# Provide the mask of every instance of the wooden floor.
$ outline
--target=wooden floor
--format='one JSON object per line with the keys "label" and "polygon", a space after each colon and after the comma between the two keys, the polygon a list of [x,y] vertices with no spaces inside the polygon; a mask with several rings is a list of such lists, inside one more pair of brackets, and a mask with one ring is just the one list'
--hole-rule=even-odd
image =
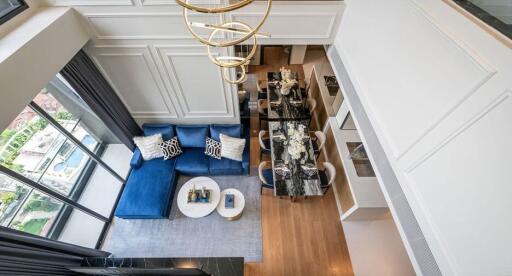
{"label": "wooden floor", "polygon": [[[262,198],[262,222],[263,256],[262,263],[245,263],[245,275],[297,276],[304,275],[312,276],[337,275],[353,275],[352,268],[344,235],[332,189],[324,197],[302,199],[292,202],[288,199],[274,197],[272,190],[264,190]],[[282,48],[265,48],[265,60],[273,64],[257,66],[251,66],[248,82],[265,79],[266,71],[277,70],[286,63],[287,58],[283,58]],[[257,174],[257,166],[260,162],[258,137],[259,127],[257,111],[253,111],[251,118],[251,162],[252,174]],[[255,87],[255,84],[247,83],[245,88],[250,91],[249,87]],[[256,92],[251,90],[251,100],[255,100]],[[292,70],[299,70],[303,74],[301,66],[294,66]]]}

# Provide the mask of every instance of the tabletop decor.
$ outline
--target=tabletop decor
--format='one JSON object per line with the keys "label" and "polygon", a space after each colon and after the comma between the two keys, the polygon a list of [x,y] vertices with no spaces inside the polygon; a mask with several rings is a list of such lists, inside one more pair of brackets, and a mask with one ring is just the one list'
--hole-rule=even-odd
{"label": "tabletop decor", "polygon": [[211,190],[207,189],[204,187],[200,190],[195,189],[194,185],[188,192],[187,203],[209,203],[210,201]]}
{"label": "tabletop decor", "polygon": [[285,67],[281,67],[280,69],[281,75],[280,87],[280,91],[282,95],[288,95],[290,92],[291,88],[292,88],[298,83],[291,71],[290,69],[286,69]]}
{"label": "tabletop decor", "polygon": [[295,128],[295,125],[292,123],[287,123],[288,128],[287,132],[289,139],[288,152],[290,155],[292,159],[297,160],[301,158],[302,154],[306,152],[305,141],[306,134],[305,133],[305,126],[303,125],[298,125],[298,128]]}
{"label": "tabletop decor", "polygon": [[295,72],[292,72],[288,69],[282,67],[279,72],[268,72],[267,75],[268,107],[268,121],[285,121],[310,120],[311,114],[307,107],[305,106],[304,101],[299,85],[298,79],[299,75]]}

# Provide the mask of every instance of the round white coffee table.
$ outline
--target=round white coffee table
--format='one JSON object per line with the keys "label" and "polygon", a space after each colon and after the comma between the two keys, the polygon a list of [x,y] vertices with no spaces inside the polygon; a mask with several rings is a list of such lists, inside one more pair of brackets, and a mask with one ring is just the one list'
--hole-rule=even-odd
{"label": "round white coffee table", "polygon": [[[242,215],[245,204],[245,199],[243,194],[238,190],[233,188],[229,188],[222,191],[220,197],[220,201],[217,207],[217,212],[223,217],[229,220],[238,220]],[[234,208],[225,208],[225,194],[234,194]]]}
{"label": "round white coffee table", "polygon": [[[213,179],[206,177],[196,177],[191,179],[184,184],[179,191],[177,199],[178,208],[185,216],[193,218],[197,218],[204,217],[210,214],[217,206],[221,198],[220,193],[220,189],[217,183]],[[196,190],[200,190],[204,187],[207,189],[211,190],[210,203],[187,203],[188,193],[194,186]]]}

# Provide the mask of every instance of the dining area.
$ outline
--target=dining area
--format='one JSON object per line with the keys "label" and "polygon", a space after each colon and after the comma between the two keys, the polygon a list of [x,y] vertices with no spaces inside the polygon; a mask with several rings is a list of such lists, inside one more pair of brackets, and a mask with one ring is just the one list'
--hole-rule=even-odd
{"label": "dining area", "polygon": [[261,183],[261,194],[264,189],[272,190],[274,196],[281,198],[288,198],[295,203],[299,198],[321,197],[330,189],[336,177],[336,169],[331,163],[318,161],[326,141],[326,135],[320,130],[310,131],[311,120],[316,107],[316,101],[308,95],[308,88],[301,86],[298,73],[282,67],[279,72],[267,72],[266,87],[259,88],[258,99],[258,109],[260,130],[258,134],[258,140],[260,148],[260,163],[258,167],[258,173]]}

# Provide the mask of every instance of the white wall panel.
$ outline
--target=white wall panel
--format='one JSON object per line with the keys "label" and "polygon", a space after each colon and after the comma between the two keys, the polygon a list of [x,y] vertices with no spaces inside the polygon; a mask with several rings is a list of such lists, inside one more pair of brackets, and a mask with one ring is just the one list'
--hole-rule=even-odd
{"label": "white wall panel", "polygon": [[[239,108],[234,85],[227,84],[222,79],[221,72],[207,57],[205,47],[198,43],[186,28],[182,14],[182,9],[175,1],[161,0],[45,0],[46,5],[72,5],[83,17],[84,25],[92,37],[87,50],[94,58],[139,123],[150,122],[194,123],[239,123]],[[264,25],[263,30],[272,34],[271,38],[258,40],[262,44],[328,44],[333,42],[336,27],[340,20],[344,5],[342,1],[312,1],[290,2],[274,1],[271,15]],[[248,6],[233,13],[225,19],[243,20],[253,26],[261,20],[266,2],[256,1]],[[191,13],[190,18],[194,22],[219,23],[222,15],[214,14],[210,15]],[[196,30],[199,34],[207,36],[205,30]]]}
{"label": "white wall panel", "polygon": [[169,82],[178,97],[183,113],[183,118],[204,118],[205,116],[228,117],[234,117],[233,106],[233,94],[230,85],[226,84],[222,79],[221,70],[209,60],[203,46],[169,47],[157,45],[156,48],[165,67],[165,75],[169,78]]}
{"label": "white wall panel", "polygon": [[512,136],[512,103],[511,92],[507,91],[479,113],[433,155],[407,175],[411,187],[431,224],[435,236],[442,244],[443,251],[450,260],[457,275],[506,275],[503,273],[512,271],[512,257],[507,253],[512,243],[512,238],[510,234],[512,217],[510,196],[512,192],[510,163],[512,165],[512,146],[510,140]]}
{"label": "white wall panel", "polygon": [[80,5],[84,5],[88,6],[93,5],[115,5],[113,6],[120,5],[135,5],[135,3],[139,0],[45,0],[46,4],[49,5],[61,6]]}
{"label": "white wall panel", "polygon": [[[394,0],[390,1],[350,0],[335,43],[366,114],[398,180],[408,202],[417,221],[443,275],[507,275],[512,269],[508,251],[512,243],[505,232],[512,230],[511,217],[505,210],[512,210],[512,204],[506,195],[510,194],[510,169],[506,169],[511,162],[512,138],[512,104],[510,96],[512,89],[512,51],[478,26],[442,1],[416,0]],[[400,231],[409,251],[421,257],[422,252],[416,252],[415,241],[420,239],[404,235],[405,230]],[[391,210],[395,208],[394,192],[383,189]],[[404,220],[403,230],[412,227]],[[363,140],[375,139],[369,136]]]}
{"label": "white wall panel", "polygon": [[[274,39],[302,39],[306,40],[317,39],[329,39],[332,35],[337,16],[337,11],[331,12],[272,12],[267,20],[261,29],[261,32],[272,34],[270,39],[264,39],[268,43]],[[251,25],[255,25],[262,18],[263,14],[259,13],[234,13],[232,17],[233,21],[250,22],[255,22]]]}
{"label": "white wall panel", "polygon": [[152,57],[147,46],[131,46],[127,47],[98,47],[94,48],[89,51],[97,64],[107,77],[113,87],[134,117],[136,118],[140,116],[145,117],[149,116],[175,118],[177,114],[174,107],[159,75]]}
{"label": "white wall panel", "polygon": [[[181,12],[149,13],[139,12],[133,13],[86,13],[85,16],[89,20],[96,39],[192,39],[193,37],[187,29]],[[220,21],[219,17],[214,15],[210,16],[200,16],[194,15],[189,17],[193,20],[201,22],[210,22]],[[200,35],[204,35],[209,32],[199,29],[196,31]]]}

